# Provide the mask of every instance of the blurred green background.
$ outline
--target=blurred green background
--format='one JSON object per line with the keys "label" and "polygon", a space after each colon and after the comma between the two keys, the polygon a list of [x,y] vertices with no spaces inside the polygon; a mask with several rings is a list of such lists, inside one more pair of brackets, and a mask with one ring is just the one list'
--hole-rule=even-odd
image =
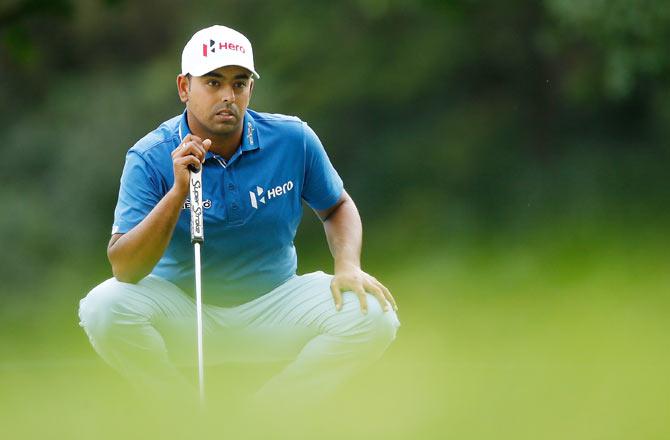
{"label": "blurred green background", "polygon": [[[510,0],[505,2],[428,0],[256,1],[1,0],[0,9],[0,113],[3,123],[0,202],[0,423],[8,438],[192,438],[194,434],[238,438],[345,438],[661,439],[670,437],[667,420],[670,403],[668,321],[670,186],[667,175],[670,153],[670,2],[659,0]],[[259,74],[251,107],[256,110],[296,115],[309,122],[321,138],[359,208],[365,225],[364,268],[382,280],[398,298],[403,326],[386,356],[327,403],[301,415],[242,414],[236,397],[268,375],[240,365],[212,370],[212,413],[189,420],[182,408],[142,408],[123,381],[98,360],[76,321],[77,301],[110,273],[105,254],[125,152],[137,139],[183,109],[174,88],[183,45],[197,29],[216,23],[232,26],[251,38]],[[307,210],[297,241],[301,272],[332,268],[320,223]]]}

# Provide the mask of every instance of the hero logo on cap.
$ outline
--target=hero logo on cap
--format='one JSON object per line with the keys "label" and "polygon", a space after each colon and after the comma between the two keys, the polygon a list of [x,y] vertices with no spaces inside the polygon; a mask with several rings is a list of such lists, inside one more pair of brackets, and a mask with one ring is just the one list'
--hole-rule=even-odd
{"label": "hero logo on cap", "polygon": [[214,53],[217,51],[217,45],[219,50],[226,50],[241,51],[242,53],[246,52],[244,47],[238,44],[225,42],[225,43],[221,42],[217,43],[213,40],[209,40],[209,46],[206,44],[202,44],[203,56],[207,57],[209,52]]}
{"label": "hero logo on cap", "polygon": [[255,77],[260,78],[254,67],[253,54],[251,43],[244,35],[233,29],[219,25],[215,25],[196,32],[187,43],[182,53],[182,75],[190,74],[194,76],[200,76],[224,66],[239,66],[249,70]]}

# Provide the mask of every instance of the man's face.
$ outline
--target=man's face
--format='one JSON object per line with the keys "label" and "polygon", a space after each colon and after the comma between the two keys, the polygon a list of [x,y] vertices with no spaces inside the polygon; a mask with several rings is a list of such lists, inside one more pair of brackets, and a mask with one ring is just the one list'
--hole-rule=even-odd
{"label": "man's face", "polygon": [[224,136],[234,134],[241,130],[245,112],[248,106],[253,87],[253,80],[250,73],[247,69],[237,66],[225,66],[201,76],[187,78],[181,75],[178,78],[178,86],[180,98],[185,104],[190,114],[189,123],[195,123],[191,130],[202,131],[215,136]]}

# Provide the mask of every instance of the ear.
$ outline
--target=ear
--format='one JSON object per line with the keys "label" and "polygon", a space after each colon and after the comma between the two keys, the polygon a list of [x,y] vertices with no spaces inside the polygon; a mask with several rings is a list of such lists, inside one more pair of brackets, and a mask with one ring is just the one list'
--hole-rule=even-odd
{"label": "ear", "polygon": [[178,92],[179,97],[182,103],[187,103],[189,96],[189,79],[184,75],[181,74],[177,76],[176,80]]}
{"label": "ear", "polygon": [[249,91],[250,98],[253,92],[254,84],[254,79],[252,78],[250,78]]}

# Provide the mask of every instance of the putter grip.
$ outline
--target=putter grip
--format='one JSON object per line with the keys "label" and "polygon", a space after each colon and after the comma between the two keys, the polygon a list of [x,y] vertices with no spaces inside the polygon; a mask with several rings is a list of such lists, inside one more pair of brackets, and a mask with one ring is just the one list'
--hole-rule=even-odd
{"label": "putter grip", "polygon": [[204,241],[203,201],[202,200],[202,177],[201,168],[197,172],[191,171],[190,174],[189,191],[191,215],[191,243],[203,243]]}

